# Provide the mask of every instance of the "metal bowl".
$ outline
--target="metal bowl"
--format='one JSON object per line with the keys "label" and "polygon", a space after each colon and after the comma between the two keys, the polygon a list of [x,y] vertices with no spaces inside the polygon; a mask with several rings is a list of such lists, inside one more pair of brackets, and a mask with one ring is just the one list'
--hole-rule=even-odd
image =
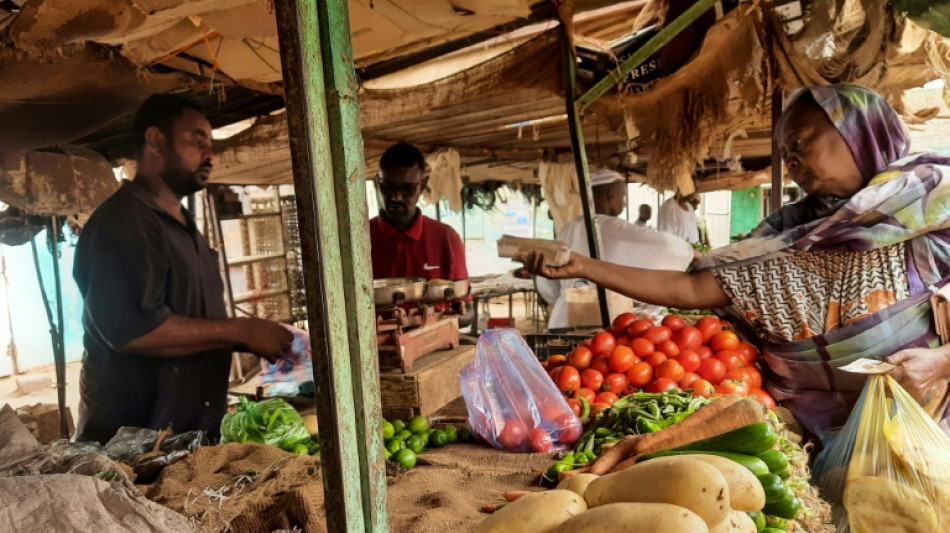
{"label": "metal bowl", "polygon": [[389,278],[377,279],[373,281],[374,291],[374,300],[375,306],[379,307],[395,305],[405,302],[411,302],[418,301],[423,298],[425,291],[426,283],[424,278],[405,278]]}
{"label": "metal bowl", "polygon": [[468,296],[470,289],[470,281],[466,279],[454,281],[448,280],[430,280],[426,282],[426,299],[430,301],[448,301],[462,299]]}

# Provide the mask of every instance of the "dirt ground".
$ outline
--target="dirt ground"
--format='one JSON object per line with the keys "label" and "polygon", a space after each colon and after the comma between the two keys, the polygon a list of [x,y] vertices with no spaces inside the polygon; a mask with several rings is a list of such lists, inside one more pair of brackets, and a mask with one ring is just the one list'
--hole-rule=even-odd
{"label": "dirt ground", "polygon": [[[256,533],[260,531],[289,530],[317,533],[327,532],[322,474],[318,460],[281,451],[273,447],[254,444],[226,444],[200,449],[187,458],[166,468],[157,481],[149,486],[140,486],[150,499],[183,514],[202,532]],[[487,516],[480,510],[485,505],[501,503],[504,491],[536,489],[540,472],[552,463],[548,455],[505,453],[483,445],[456,445],[426,451],[419,455],[416,467],[406,472],[388,465],[387,496],[390,531],[404,533],[443,533],[447,531],[469,531]]]}
{"label": "dirt ground", "polygon": [[552,460],[550,455],[505,453],[483,445],[452,445],[445,448],[427,451],[419,456],[417,467],[391,478],[387,494],[391,530],[408,533],[443,533],[447,531],[468,531],[486,517],[480,510],[483,505],[502,503],[502,493],[508,490],[540,489],[537,483],[540,473],[551,465]]}

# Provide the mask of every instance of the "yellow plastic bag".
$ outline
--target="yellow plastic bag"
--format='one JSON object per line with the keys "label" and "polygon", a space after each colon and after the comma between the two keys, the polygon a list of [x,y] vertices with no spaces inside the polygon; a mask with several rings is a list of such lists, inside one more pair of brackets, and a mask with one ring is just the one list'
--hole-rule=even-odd
{"label": "yellow plastic bag", "polygon": [[950,530],[950,439],[937,425],[924,409],[889,375],[881,374],[870,376],[857,406],[842,431],[816,463],[815,472],[823,496],[833,504],[839,504],[835,516],[838,533],[925,533]]}

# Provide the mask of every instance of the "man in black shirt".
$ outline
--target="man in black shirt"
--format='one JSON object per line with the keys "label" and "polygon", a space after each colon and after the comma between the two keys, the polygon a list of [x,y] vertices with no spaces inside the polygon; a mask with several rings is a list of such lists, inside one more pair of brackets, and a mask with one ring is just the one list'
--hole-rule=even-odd
{"label": "man in black shirt", "polygon": [[292,334],[275,322],[253,318],[227,318],[221,279],[215,254],[198,231],[190,213],[182,205],[182,198],[204,188],[213,165],[211,126],[197,103],[175,95],[154,95],[141,106],[133,122],[137,169],[134,181],[127,181],[97,209],[81,232],[75,256],[74,277],[84,299],[84,355],[80,389],[81,396],[77,440],[107,442],[122,425],[161,429],[171,424],[176,432],[204,429],[215,440],[225,408],[231,355],[233,349],[246,350],[272,360],[291,347]]}

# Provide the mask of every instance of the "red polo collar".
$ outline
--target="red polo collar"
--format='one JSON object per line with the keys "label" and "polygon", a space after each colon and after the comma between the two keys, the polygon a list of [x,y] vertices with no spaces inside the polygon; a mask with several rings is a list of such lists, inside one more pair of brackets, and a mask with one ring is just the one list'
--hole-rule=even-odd
{"label": "red polo collar", "polygon": [[399,236],[404,236],[418,242],[422,237],[423,233],[424,217],[420,211],[417,211],[417,214],[411,226],[406,231],[400,232],[390,224],[381,215],[377,218],[385,236],[391,238]]}

